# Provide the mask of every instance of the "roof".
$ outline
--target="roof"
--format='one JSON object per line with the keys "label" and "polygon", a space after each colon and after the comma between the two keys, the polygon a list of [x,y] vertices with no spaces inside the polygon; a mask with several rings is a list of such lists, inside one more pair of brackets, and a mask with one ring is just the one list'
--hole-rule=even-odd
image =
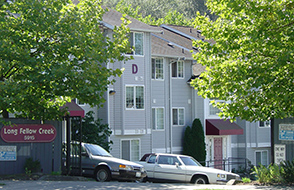
{"label": "roof", "polygon": [[[122,13],[119,12],[112,9],[106,8],[109,10],[103,15],[103,19],[101,23],[105,26],[111,29],[115,28],[113,27],[116,26],[120,26],[122,23],[121,18],[123,17]],[[160,33],[161,31],[161,30],[150,26],[129,16],[126,16],[131,22],[128,26],[131,31],[146,32]]]}
{"label": "roof", "polygon": [[238,125],[234,122],[230,122],[229,120],[217,119],[206,119],[206,135],[238,135],[243,134],[243,129]]}
{"label": "roof", "polygon": [[84,117],[85,115],[85,111],[78,105],[73,101],[72,102],[68,102],[60,108],[66,108],[69,113],[69,116],[72,117],[77,117],[75,116]]}
{"label": "roof", "polygon": [[192,60],[192,55],[191,50],[196,53],[195,49],[193,50],[192,43],[191,39],[187,38],[164,28],[156,26],[151,26],[158,29],[159,30],[160,29],[164,32],[160,33],[152,34],[152,48],[151,48],[153,57],[154,56],[158,56],[182,58],[188,59]]}
{"label": "roof", "polygon": [[[106,9],[109,11],[106,11],[102,18],[101,24],[102,24],[106,27],[112,29],[114,29],[115,26],[119,27],[122,23],[121,18],[123,17],[122,13],[119,12],[109,8],[102,6],[102,8],[106,10]],[[162,31],[160,30],[154,29],[154,28],[148,25],[129,16],[126,16],[131,22],[128,26],[131,31],[146,32],[160,33]],[[79,0],[72,0],[73,4],[76,4],[76,6],[79,2]]]}

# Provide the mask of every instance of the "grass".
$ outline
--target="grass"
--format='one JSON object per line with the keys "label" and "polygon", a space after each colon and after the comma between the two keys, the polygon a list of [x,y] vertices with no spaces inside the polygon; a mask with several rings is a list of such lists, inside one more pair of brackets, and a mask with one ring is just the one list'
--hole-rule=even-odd
{"label": "grass", "polygon": [[0,182],[0,186],[3,186],[7,184],[1,183]]}

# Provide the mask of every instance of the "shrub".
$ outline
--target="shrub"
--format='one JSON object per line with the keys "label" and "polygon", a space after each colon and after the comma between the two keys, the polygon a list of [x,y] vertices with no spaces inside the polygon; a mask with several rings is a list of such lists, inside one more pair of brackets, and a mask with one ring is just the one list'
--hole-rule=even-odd
{"label": "shrub", "polygon": [[281,175],[283,179],[286,183],[294,183],[294,160],[290,161],[283,161],[281,164]]}
{"label": "shrub", "polygon": [[243,177],[242,180],[243,183],[250,183],[251,181],[251,179],[246,177]]}
{"label": "shrub", "polygon": [[271,183],[281,183],[283,180],[281,176],[280,169],[278,165],[274,164],[271,164],[267,167],[261,165],[258,167],[254,166],[254,172],[252,173],[255,173],[257,178],[260,183],[270,184]]}
{"label": "shrub", "polygon": [[191,156],[197,160],[203,165],[205,165],[206,155],[205,139],[204,132],[201,122],[199,119],[195,119],[192,124],[192,127],[187,126],[185,131],[183,145],[183,154]]}
{"label": "shrub", "polygon": [[35,162],[32,157],[28,158],[27,158],[24,165],[24,168],[26,172],[26,174],[29,174],[35,172],[39,172],[41,168],[41,165],[39,160],[35,160]]}

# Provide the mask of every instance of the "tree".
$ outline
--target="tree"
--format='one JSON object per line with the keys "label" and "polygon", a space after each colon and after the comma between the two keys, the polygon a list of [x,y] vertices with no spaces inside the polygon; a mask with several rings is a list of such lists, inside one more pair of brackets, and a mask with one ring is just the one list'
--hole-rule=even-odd
{"label": "tree", "polygon": [[205,165],[206,155],[205,139],[204,132],[201,122],[199,119],[194,119],[193,124],[192,122],[192,127],[187,126],[185,132],[184,136],[183,149],[183,154],[191,156],[197,160],[198,161]]}
{"label": "tree", "polygon": [[[97,144],[104,148],[104,149],[108,151],[110,150],[110,145],[114,143],[113,142],[108,140],[112,132],[109,127],[108,124],[102,124],[100,119],[95,120],[93,114],[95,113],[92,111],[88,111],[82,121],[82,140],[84,143],[88,143]],[[77,120],[73,120],[73,132],[78,133],[73,136],[73,140],[78,141],[80,140],[80,122]]]}
{"label": "tree", "polygon": [[106,63],[112,63],[116,60],[123,61],[127,59],[123,54],[129,51],[129,47],[127,35],[129,31],[126,25],[130,22],[122,18],[122,26],[114,28],[114,36],[107,37],[103,35],[101,24],[102,17],[106,10],[101,7],[101,2],[94,0],[80,0],[78,5],[73,4],[71,0],[48,0],[44,1],[28,0],[15,0],[13,1],[1,2],[0,11],[0,111],[4,118],[8,118],[8,112],[13,113],[20,117],[45,120],[58,119],[65,114],[60,111],[60,107],[71,99],[76,98],[92,106],[99,105],[105,101],[102,96],[106,90],[108,85],[115,81],[109,80],[109,76],[119,76],[123,73],[120,69],[114,70],[106,68]]}
{"label": "tree", "polygon": [[207,5],[210,10],[218,16],[217,20],[212,21],[205,16],[198,15],[194,23],[195,27],[200,30],[207,40],[194,42],[194,46],[199,47],[200,52],[194,55],[194,59],[199,63],[206,66],[206,72],[202,73],[200,77],[194,80],[192,84],[201,96],[205,98],[214,98],[225,101],[214,104],[223,111],[220,114],[221,117],[234,119],[238,117],[249,121],[266,120],[273,118],[284,118],[294,115],[294,23],[294,2],[281,0],[274,1],[268,0],[261,1],[255,0],[238,0],[232,1],[228,0],[218,1],[208,0]]}
{"label": "tree", "polygon": [[151,14],[145,16],[141,13],[142,7],[138,5],[134,10],[133,5],[129,4],[128,5],[125,1],[121,1],[116,5],[116,10],[122,13],[129,15],[129,16],[134,18],[149,25],[155,25],[168,24],[186,26],[191,26],[192,24],[192,20],[187,19],[183,14],[175,10],[170,10],[167,12],[165,12],[165,16],[161,18],[159,18]]}
{"label": "tree", "polygon": [[[178,17],[176,16],[180,15],[188,21],[196,17],[196,12],[198,11],[201,13],[206,13],[212,17],[210,18],[215,18],[208,11],[205,5],[205,0],[160,0],[162,1],[154,0],[103,0],[103,4],[108,7],[118,10],[119,9],[125,9],[122,7],[127,7],[137,11],[137,15],[141,15],[141,18],[149,20],[148,17],[152,17],[153,21],[160,21],[164,19],[167,15],[172,13],[171,17],[172,16]],[[134,13],[129,12],[130,17]],[[165,24],[173,24],[169,23],[165,22]],[[151,23],[146,23],[149,24]]]}

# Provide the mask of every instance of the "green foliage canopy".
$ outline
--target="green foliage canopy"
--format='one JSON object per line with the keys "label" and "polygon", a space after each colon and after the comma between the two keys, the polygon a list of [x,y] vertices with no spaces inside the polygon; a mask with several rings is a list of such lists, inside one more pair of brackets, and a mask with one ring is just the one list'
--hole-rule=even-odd
{"label": "green foliage canopy", "polygon": [[217,20],[211,21],[208,17],[198,14],[193,26],[202,31],[202,35],[211,40],[199,41],[194,42],[194,47],[199,47],[200,51],[194,57],[197,61],[206,67],[207,71],[203,73],[200,77],[191,83],[197,89],[199,94],[205,98],[216,98],[227,102],[214,104],[223,111],[219,116],[234,119],[238,117],[250,121],[262,120],[264,121],[273,118],[282,118],[294,116],[294,5],[294,1],[276,0],[277,1],[267,0],[262,1],[256,0],[226,0],[218,1],[208,0],[207,5],[210,10],[218,16]]}
{"label": "green foliage canopy", "polygon": [[183,26],[191,26],[193,21],[191,18],[190,20],[186,18],[183,14],[175,10],[170,9],[169,11],[165,12],[164,11],[164,16],[159,18],[155,16],[151,13],[148,15],[143,14],[142,11],[144,8],[139,5],[134,8],[132,7],[135,7],[131,4],[129,4],[122,0],[116,6],[116,10],[120,12],[128,15],[136,19],[149,25],[156,25],[158,26],[162,24],[180,25]]}
{"label": "green foliage canopy", "polygon": [[126,59],[122,54],[129,51],[127,33],[129,32],[127,27],[128,21],[124,18],[121,26],[115,28],[113,36],[107,37],[103,35],[101,24],[102,17],[105,11],[101,6],[101,2],[94,0],[80,0],[79,4],[75,5],[71,0],[48,0],[44,1],[28,0],[16,0],[12,2],[1,2],[0,11],[0,113],[7,118],[7,112],[16,114],[18,116],[33,119],[40,119],[44,120],[55,119],[59,119],[64,113],[60,112],[59,108],[72,98],[76,98],[92,106],[97,105],[105,101],[102,96],[109,84],[114,81],[109,81],[109,76],[119,76],[123,73],[120,69],[114,70],[108,69],[105,65],[110,62],[112,63],[116,60],[122,61]]}

